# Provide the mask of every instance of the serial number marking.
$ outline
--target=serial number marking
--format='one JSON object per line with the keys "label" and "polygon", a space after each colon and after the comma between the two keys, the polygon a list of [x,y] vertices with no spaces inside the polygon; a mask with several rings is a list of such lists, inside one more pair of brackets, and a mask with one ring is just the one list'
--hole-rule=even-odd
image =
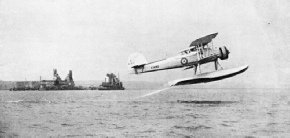
{"label": "serial number marking", "polygon": [[157,66],[152,66],[151,69],[155,69],[159,68],[159,65],[155,65]]}

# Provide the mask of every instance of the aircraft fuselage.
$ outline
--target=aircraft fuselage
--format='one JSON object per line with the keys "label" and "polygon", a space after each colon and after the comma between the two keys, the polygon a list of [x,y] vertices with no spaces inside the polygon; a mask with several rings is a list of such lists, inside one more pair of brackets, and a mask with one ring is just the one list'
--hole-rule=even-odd
{"label": "aircraft fuselage", "polygon": [[131,74],[137,74],[151,72],[163,70],[179,68],[190,66],[195,66],[214,61],[223,56],[222,54],[223,54],[220,48],[216,49],[212,49],[208,48],[208,49],[205,48],[201,50],[192,50],[184,51],[179,55],[161,60],[149,63],[144,65],[133,67],[130,71]]}

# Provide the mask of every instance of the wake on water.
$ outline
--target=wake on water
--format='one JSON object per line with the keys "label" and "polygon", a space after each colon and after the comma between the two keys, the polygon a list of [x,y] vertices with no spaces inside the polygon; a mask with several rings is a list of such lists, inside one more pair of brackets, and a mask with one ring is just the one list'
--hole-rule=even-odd
{"label": "wake on water", "polygon": [[143,95],[139,97],[137,97],[137,99],[146,97],[151,95],[156,94],[163,91],[170,89],[172,87],[168,87],[166,88],[154,91],[150,93]]}
{"label": "wake on water", "polygon": [[41,100],[17,100],[13,101],[3,101],[6,103],[51,103],[51,101],[45,100],[39,101]]}

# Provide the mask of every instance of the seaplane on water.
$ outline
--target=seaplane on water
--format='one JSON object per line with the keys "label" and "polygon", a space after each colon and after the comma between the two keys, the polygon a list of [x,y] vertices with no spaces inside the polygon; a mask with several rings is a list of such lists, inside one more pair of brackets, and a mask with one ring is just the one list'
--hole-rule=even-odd
{"label": "seaplane on water", "polygon": [[[248,66],[244,66],[236,68],[230,69],[223,69],[217,60],[224,60],[228,59],[230,51],[224,46],[218,47],[213,46],[212,40],[216,37],[218,33],[214,33],[197,39],[190,44],[189,48],[185,49],[186,50],[181,51],[179,55],[161,60],[148,63],[142,54],[138,53],[134,53],[129,56],[128,61],[128,70],[130,74],[138,74],[157,71],[164,70],[179,68],[184,68],[184,70],[193,69],[193,75],[192,77],[180,79],[169,82],[169,86],[186,85],[199,83],[203,83],[220,80],[234,76],[238,74],[242,73],[248,69]],[[201,73],[200,66],[204,64],[210,62],[214,62],[215,70],[211,72]]]}

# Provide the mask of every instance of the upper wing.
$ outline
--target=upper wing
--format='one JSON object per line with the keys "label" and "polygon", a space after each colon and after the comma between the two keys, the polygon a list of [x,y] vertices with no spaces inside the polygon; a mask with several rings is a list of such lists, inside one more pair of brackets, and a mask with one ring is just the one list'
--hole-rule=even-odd
{"label": "upper wing", "polygon": [[215,34],[211,34],[200,38],[193,41],[190,45],[190,47],[193,46],[198,46],[202,45],[202,46],[206,45],[212,41],[212,39],[214,39],[217,35],[219,33],[213,33]]}

